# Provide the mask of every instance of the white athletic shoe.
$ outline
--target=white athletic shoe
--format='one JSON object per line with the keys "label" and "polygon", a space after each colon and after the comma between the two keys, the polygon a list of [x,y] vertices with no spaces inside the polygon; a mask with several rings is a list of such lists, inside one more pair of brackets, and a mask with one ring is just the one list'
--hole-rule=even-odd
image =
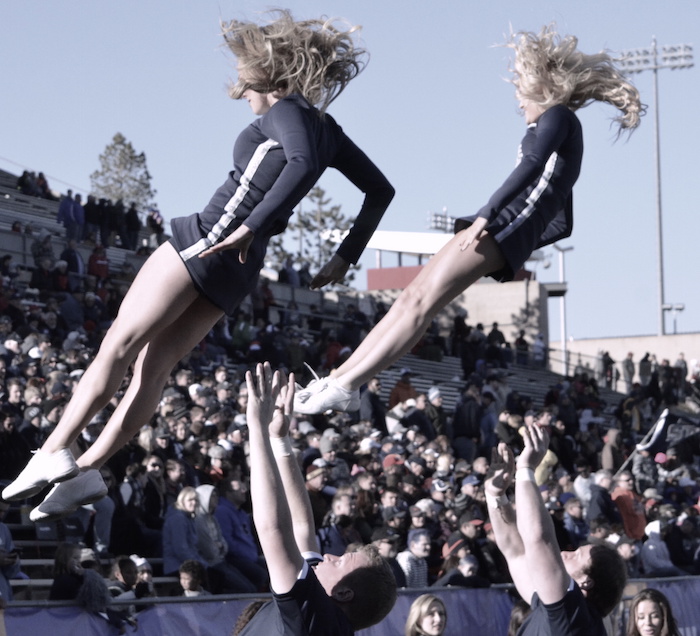
{"label": "white athletic shoe", "polygon": [[325,378],[310,385],[305,389],[295,395],[294,404],[294,411],[301,414],[312,414],[323,413],[330,410],[349,412],[357,411],[360,406],[359,390],[348,390],[340,386],[335,378]]}
{"label": "white athletic shoe", "polygon": [[98,469],[88,469],[80,472],[75,478],[56,484],[46,497],[42,503],[30,512],[30,520],[35,522],[40,521],[52,521],[68,515],[76,510],[81,506],[95,502],[105,496],[108,490]]}
{"label": "white athletic shoe", "polygon": [[52,453],[48,453],[41,450],[37,450],[27,465],[17,478],[3,490],[2,497],[6,502],[30,497],[38,493],[49,484],[64,481],[78,475],[79,469],[71,453],[67,448]]}

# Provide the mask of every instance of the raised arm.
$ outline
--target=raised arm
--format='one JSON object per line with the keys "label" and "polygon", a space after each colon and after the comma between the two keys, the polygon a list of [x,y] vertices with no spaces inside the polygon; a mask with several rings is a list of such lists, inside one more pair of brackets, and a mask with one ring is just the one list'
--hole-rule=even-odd
{"label": "raised arm", "polygon": [[272,421],[269,428],[270,442],[282,482],[287,503],[290,511],[296,545],[301,553],[318,552],[319,548],[315,532],[315,527],[312,509],[298,461],[294,454],[289,436],[289,417],[293,409],[295,382],[294,374],[290,374],[289,379],[285,382],[284,374],[280,372],[281,382],[281,387]]}
{"label": "raised arm", "polygon": [[517,461],[516,482],[517,527],[525,549],[524,564],[533,588],[544,604],[550,604],[563,599],[569,584],[570,577],[564,566],[551,517],[546,509],[534,476],[534,470],[544,457],[549,443],[549,436],[544,428],[533,424],[526,428],[524,434],[525,446]]}
{"label": "raised arm", "polygon": [[312,280],[310,287],[315,290],[329,283],[342,281],[350,265],[357,262],[395,194],[395,190],[380,170],[358,146],[357,146],[345,135],[342,146],[331,166],[341,173],[365,194],[361,209],[348,233],[338,248],[337,252]]}
{"label": "raised arm", "polygon": [[281,377],[279,372],[272,373],[269,363],[257,364],[254,377],[250,371],[246,373],[246,381],[249,395],[247,411],[249,434],[251,472],[250,478],[253,507],[253,516],[262,550],[267,562],[272,590],[279,594],[288,592],[293,586],[303,565],[303,560],[293,533],[292,517],[283,482],[271,446],[269,432],[281,386]]}
{"label": "raised arm", "polygon": [[501,442],[493,451],[489,472],[485,484],[485,493],[489,516],[492,526],[497,546],[505,557],[513,581],[521,597],[529,603],[533,592],[525,558],[525,548],[516,523],[516,513],[512,503],[506,495],[514,479],[515,465],[513,454],[507,444]]}

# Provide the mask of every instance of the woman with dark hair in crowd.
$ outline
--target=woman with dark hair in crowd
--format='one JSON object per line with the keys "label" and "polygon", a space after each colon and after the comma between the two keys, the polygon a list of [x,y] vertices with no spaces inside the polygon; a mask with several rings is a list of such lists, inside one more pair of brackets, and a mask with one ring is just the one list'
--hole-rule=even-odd
{"label": "woman with dark hair in crowd", "polygon": [[646,588],[635,595],[630,605],[626,636],[680,636],[680,632],[677,626],[669,601],[663,593],[653,588]]}

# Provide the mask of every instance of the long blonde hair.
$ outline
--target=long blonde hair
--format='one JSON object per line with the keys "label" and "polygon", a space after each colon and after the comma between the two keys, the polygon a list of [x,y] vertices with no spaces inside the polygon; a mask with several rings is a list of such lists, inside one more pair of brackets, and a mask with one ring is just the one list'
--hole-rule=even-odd
{"label": "long blonde hair", "polygon": [[603,101],[617,108],[622,114],[614,119],[620,130],[632,130],[639,125],[641,116],[645,111],[645,106],[641,104],[639,92],[614,64],[614,60],[605,52],[587,55],[577,49],[578,39],[574,36],[559,36],[554,25],[547,25],[538,34],[524,31],[511,34],[509,41],[504,45],[515,50],[515,61],[511,70],[513,74],[512,81],[521,97],[547,108],[562,103],[574,111],[596,101]]}
{"label": "long blonde hair", "polygon": [[223,36],[228,47],[239,61],[239,71],[245,72],[248,81],[240,80],[229,87],[229,95],[234,99],[240,99],[247,87],[262,93],[275,93],[281,97],[297,92],[323,112],[348,84],[365,67],[368,56],[367,52],[355,44],[353,37],[361,27],[351,26],[345,29],[335,25],[335,19],[319,19],[295,21],[287,9],[270,12],[278,17],[263,26],[250,22],[232,21],[222,23]]}
{"label": "long blonde hair", "polygon": [[415,599],[410,608],[405,627],[405,636],[422,636],[424,633],[420,627],[420,623],[428,614],[430,607],[433,603],[439,604],[445,614],[445,628],[447,616],[446,607],[442,599],[432,594],[423,594]]}

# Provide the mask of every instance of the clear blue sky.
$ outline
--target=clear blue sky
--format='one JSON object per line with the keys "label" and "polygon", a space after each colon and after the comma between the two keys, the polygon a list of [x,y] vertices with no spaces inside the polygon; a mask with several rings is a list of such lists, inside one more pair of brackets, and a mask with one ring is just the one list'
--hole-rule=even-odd
{"label": "clear blue sky", "polygon": [[[275,6],[244,0],[178,0],[62,1],[21,0],[0,5],[0,58],[3,62],[0,128],[0,167],[10,171],[43,170],[53,188],[87,193],[100,154],[117,131],[147,156],[160,209],[167,219],[201,210],[230,169],[232,144],[238,132],[254,118],[244,102],[233,102],[225,95],[226,80],[234,74],[232,60],[220,46],[219,18],[255,18],[257,12]],[[397,195],[381,224],[380,229],[426,231],[428,212],[444,209],[456,216],[476,211],[510,171],[524,127],[507,76],[508,50],[492,46],[503,41],[508,28],[534,30],[554,20],[561,32],[577,34],[584,52],[646,47],[655,35],[660,45],[698,44],[700,5],[697,0],[637,1],[498,0],[490,3],[465,0],[402,1],[386,0],[298,0],[287,3],[297,17],[341,16],[363,26],[362,37],[372,59],[366,69],[331,107],[331,112],[355,141],[377,162],[397,189]],[[575,234],[561,244],[575,248],[566,255],[568,334],[575,338],[652,334],[658,331],[658,285],[653,111],[629,140],[614,142],[611,107],[596,104],[580,112],[587,143],[582,174],[575,190]],[[700,216],[692,190],[699,172],[693,152],[700,147],[700,128],[695,111],[700,100],[698,68],[659,72],[666,302],[686,304],[677,321],[679,332],[700,331],[700,312],[694,256],[700,234]],[[361,196],[340,177],[329,173],[319,183],[348,216],[355,215]],[[634,77],[646,103],[653,104],[651,71]],[[541,281],[558,280],[558,259],[550,247],[552,266],[536,268]],[[555,303],[550,314],[552,340],[560,337]],[[362,264],[373,266],[373,253]]]}

